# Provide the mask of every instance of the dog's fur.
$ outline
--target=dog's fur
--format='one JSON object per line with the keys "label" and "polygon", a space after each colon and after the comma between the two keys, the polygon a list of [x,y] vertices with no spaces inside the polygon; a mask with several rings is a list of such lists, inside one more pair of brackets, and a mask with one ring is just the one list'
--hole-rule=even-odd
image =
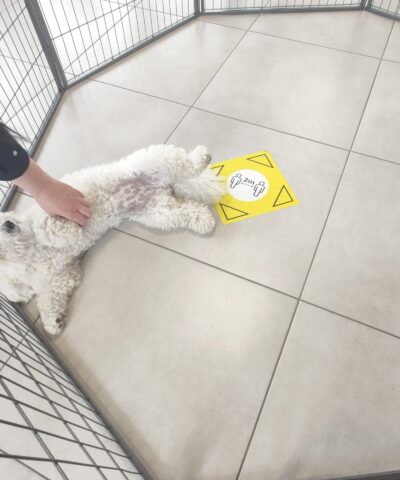
{"label": "dog's fur", "polygon": [[38,306],[45,329],[51,334],[59,334],[64,326],[68,302],[74,288],[79,285],[81,278],[79,262],[82,253],[89,249],[108,229],[118,226],[125,219],[134,220],[144,225],[168,231],[179,228],[189,229],[199,234],[208,234],[214,229],[215,221],[207,205],[216,201],[224,194],[224,188],[219,178],[207,166],[211,158],[206,148],[198,145],[191,153],[171,145],[159,145],[140,150],[117,162],[88,168],[66,176],[61,180],[80,190],[91,204],[93,214],[83,229],[69,220],[49,217],[36,204],[24,215],[7,212],[0,214],[0,290],[11,302],[27,302],[37,293]]}

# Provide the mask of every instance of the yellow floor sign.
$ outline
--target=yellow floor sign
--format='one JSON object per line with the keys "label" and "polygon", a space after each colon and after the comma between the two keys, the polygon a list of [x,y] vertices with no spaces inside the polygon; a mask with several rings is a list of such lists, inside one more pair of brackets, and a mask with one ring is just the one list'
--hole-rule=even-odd
{"label": "yellow floor sign", "polygon": [[265,150],[211,165],[210,168],[216,171],[218,176],[223,176],[226,180],[227,193],[216,206],[218,212],[223,223],[227,224],[239,221],[272,211],[297,205],[298,201],[273,159],[270,153]]}

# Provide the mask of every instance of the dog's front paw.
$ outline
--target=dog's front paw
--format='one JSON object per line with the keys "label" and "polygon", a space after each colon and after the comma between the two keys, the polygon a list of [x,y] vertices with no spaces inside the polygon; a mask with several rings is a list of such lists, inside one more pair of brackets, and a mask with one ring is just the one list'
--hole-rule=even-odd
{"label": "dog's front paw", "polygon": [[44,328],[45,328],[46,332],[53,336],[61,333],[66,323],[66,315],[62,315],[56,318],[42,318]]}
{"label": "dog's front paw", "polygon": [[214,231],[215,225],[215,220],[211,212],[208,207],[203,207],[205,208],[197,212],[197,214],[192,217],[189,224],[189,228],[195,232],[201,235],[205,235],[210,233]]}

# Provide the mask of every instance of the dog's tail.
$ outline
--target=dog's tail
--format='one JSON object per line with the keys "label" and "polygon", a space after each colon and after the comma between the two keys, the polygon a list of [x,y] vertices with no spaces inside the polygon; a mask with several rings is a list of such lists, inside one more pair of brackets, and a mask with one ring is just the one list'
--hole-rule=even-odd
{"label": "dog's tail", "polygon": [[223,178],[217,176],[213,170],[206,168],[199,176],[183,179],[178,182],[173,184],[173,189],[176,196],[182,198],[195,200],[202,203],[209,204],[215,203],[222,198],[226,191],[225,183]]}

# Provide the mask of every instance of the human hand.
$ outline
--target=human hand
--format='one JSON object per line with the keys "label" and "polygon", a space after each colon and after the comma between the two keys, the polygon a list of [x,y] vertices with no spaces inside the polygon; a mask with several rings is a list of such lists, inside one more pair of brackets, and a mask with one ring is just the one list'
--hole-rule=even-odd
{"label": "human hand", "polygon": [[73,221],[82,226],[86,224],[92,213],[89,204],[85,199],[82,193],[70,186],[60,181],[55,179],[42,170],[36,162],[30,159],[29,167],[22,176],[14,180],[15,184],[33,196],[43,210],[51,216],[59,216]]}
{"label": "human hand", "polygon": [[86,224],[92,213],[91,210],[90,205],[85,199],[82,193],[70,186],[60,181],[50,178],[39,192],[36,193],[35,198],[37,202],[43,210],[51,216],[59,216],[73,221],[82,226]]}

